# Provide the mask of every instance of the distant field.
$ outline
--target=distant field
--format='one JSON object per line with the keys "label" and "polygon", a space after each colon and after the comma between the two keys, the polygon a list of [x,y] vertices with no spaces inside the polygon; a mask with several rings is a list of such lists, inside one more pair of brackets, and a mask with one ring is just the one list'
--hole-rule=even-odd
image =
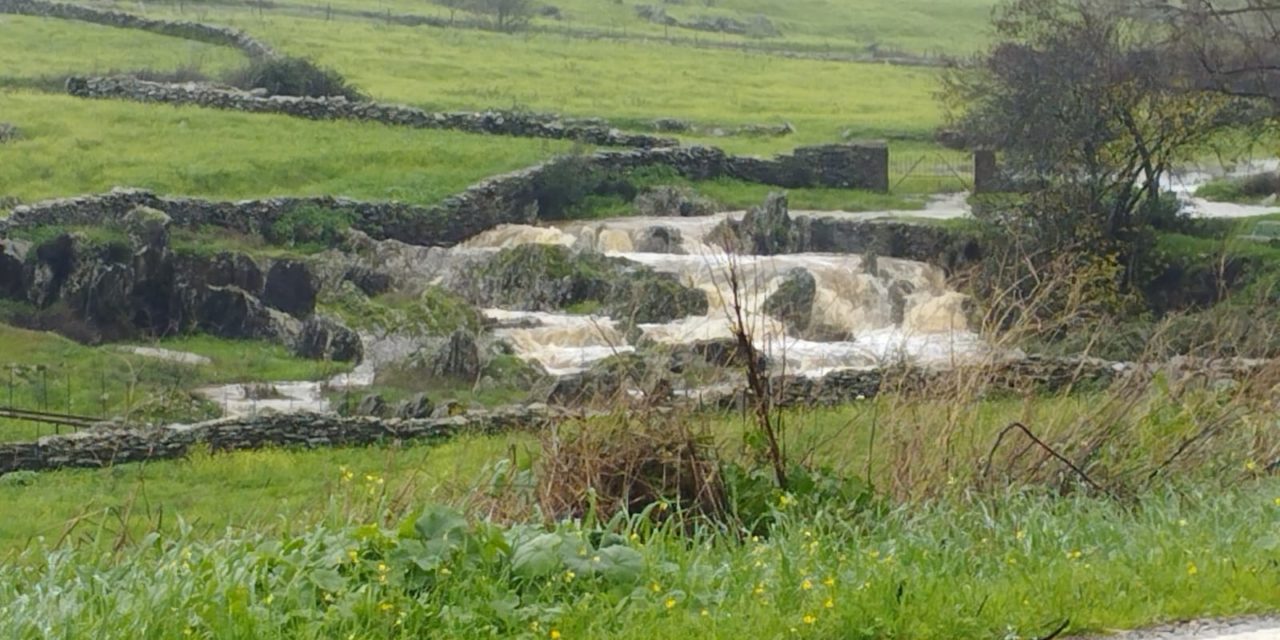
{"label": "distant field", "polygon": [[[533,28],[546,31],[595,32],[616,37],[630,36],[737,43],[764,47],[831,48],[835,50],[866,50],[871,47],[922,54],[964,54],[986,42],[987,22],[995,0],[719,0],[712,2],[665,3],[661,0],[554,0],[542,3],[559,8],[560,18],[538,17],[533,22]],[[296,13],[304,9],[322,13],[328,9],[380,13],[387,12],[449,18],[450,12],[442,5],[420,0],[275,0],[261,13]],[[748,23],[757,16],[764,16],[781,32],[779,36],[762,38],[659,25],[639,17],[636,10],[639,5],[656,5],[678,20],[688,21],[698,16],[724,16]],[[239,5],[252,6],[252,1],[220,0],[165,0],[157,2],[119,4],[132,10],[173,8],[191,14],[210,8]],[[459,20],[469,16],[464,12],[456,12]]]}
{"label": "distant field", "polygon": [[485,177],[527,166],[571,148],[569,143],[395,128],[372,124],[306,121],[287,117],[109,101],[92,101],[57,95],[0,91],[0,114],[23,131],[23,139],[0,146],[0,193],[26,201],[134,186],[169,193],[224,198],[241,198],[280,195],[342,195],[366,199],[392,199],[431,204]]}
{"label": "distant field", "polygon": [[519,108],[605,118],[623,127],[647,126],[655,118],[674,117],[709,125],[791,122],[798,133],[780,138],[689,138],[742,152],[776,152],[802,144],[839,140],[844,136],[905,138],[927,145],[930,132],[942,121],[934,96],[937,86],[935,69],[829,62],[639,42],[582,39],[545,34],[506,35],[473,30],[388,25],[364,19],[307,17],[268,12],[260,15],[246,7],[203,7],[197,10],[188,5],[180,13],[176,7],[150,7],[148,15],[199,20],[241,28],[292,54],[304,56],[338,70],[374,98],[436,109]]}
{"label": "distant field", "polygon": [[234,49],[137,31],[120,29],[80,22],[0,14],[0,83],[6,78],[29,78],[76,73],[100,73],[141,69],[170,70],[181,68],[197,68],[213,75],[244,63],[245,57]]}

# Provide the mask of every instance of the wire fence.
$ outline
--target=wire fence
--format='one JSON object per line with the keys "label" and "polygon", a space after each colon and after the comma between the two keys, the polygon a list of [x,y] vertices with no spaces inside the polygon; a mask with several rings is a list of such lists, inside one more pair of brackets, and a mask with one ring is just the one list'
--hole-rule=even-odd
{"label": "wire fence", "polygon": [[972,156],[961,152],[930,151],[917,153],[896,153],[891,156],[889,164],[889,180],[890,190],[894,192],[925,193],[958,192],[973,190],[974,182],[974,162]]}

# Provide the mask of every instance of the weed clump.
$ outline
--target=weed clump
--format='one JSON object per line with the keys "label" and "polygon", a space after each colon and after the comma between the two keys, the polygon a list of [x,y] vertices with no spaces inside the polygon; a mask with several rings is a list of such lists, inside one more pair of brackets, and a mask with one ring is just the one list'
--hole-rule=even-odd
{"label": "weed clump", "polygon": [[341,97],[351,100],[361,100],[365,97],[335,70],[318,67],[306,59],[293,57],[259,59],[242,68],[230,72],[222,79],[228,84],[246,90],[263,89],[270,95],[279,95],[309,97]]}

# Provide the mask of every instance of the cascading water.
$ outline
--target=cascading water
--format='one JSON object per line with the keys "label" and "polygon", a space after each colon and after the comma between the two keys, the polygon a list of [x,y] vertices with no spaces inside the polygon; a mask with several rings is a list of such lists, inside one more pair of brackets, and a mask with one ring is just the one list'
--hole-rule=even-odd
{"label": "cascading water", "polygon": [[[707,238],[726,215],[696,218],[624,218],[568,224],[558,228],[508,225],[480,234],[456,250],[466,252],[492,251],[528,243],[556,244],[623,258],[675,276],[684,284],[704,291],[709,303],[709,313],[660,324],[640,324],[629,336],[662,344],[678,344],[732,338],[730,270],[738,274],[744,315],[759,348],[777,365],[796,375],[821,375],[833,369],[874,366],[904,359],[942,365],[977,354],[984,346],[967,325],[964,310],[967,297],[947,289],[942,269],[919,262],[879,257],[872,266],[856,255],[803,253],[771,256],[729,255]],[[499,323],[495,335],[508,341],[519,356],[538,362],[554,374],[572,373],[612,354],[632,351],[635,347],[612,319],[606,317],[487,309],[484,313]],[[815,285],[805,330],[797,330],[765,312],[765,303],[798,268],[811,275]]]}

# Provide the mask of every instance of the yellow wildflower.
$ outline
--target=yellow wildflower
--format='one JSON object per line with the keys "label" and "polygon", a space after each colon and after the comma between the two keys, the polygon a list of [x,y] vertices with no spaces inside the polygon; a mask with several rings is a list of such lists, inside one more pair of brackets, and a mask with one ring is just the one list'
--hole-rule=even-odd
{"label": "yellow wildflower", "polygon": [[558,640],[561,638],[561,634],[557,629],[552,629],[549,634],[549,638],[552,640]]}
{"label": "yellow wildflower", "polygon": [[702,610],[701,608],[700,615],[704,617],[705,617],[709,615],[709,611],[707,609],[703,608]]}
{"label": "yellow wildflower", "polygon": [[1082,553],[1079,549],[1074,549],[1067,553],[1068,558],[1072,560],[1076,560],[1082,557]]}
{"label": "yellow wildflower", "polygon": [[665,606],[667,609],[671,609],[675,607],[677,603],[674,598],[668,597],[665,602]]}
{"label": "yellow wildflower", "polygon": [[760,581],[755,587],[752,592],[756,595],[763,595],[765,591],[764,583]]}
{"label": "yellow wildflower", "polygon": [[834,607],[834,602],[832,598],[827,598],[823,604],[824,608],[830,609]]}
{"label": "yellow wildflower", "polygon": [[1194,562],[1188,562],[1187,568],[1187,572],[1188,576],[1194,576],[1198,573],[1198,569]]}
{"label": "yellow wildflower", "polygon": [[571,582],[576,578],[576,573],[571,570],[566,570],[563,580],[567,583]]}
{"label": "yellow wildflower", "polygon": [[387,612],[392,610],[395,608],[394,605],[388,602],[384,602],[379,604],[379,610],[383,612]]}
{"label": "yellow wildflower", "polygon": [[1245,462],[1245,467],[1246,471],[1252,472],[1257,469],[1257,462],[1251,459]]}
{"label": "yellow wildflower", "polygon": [[828,576],[823,580],[823,584],[827,587],[833,587],[835,584],[835,580],[832,576]]}
{"label": "yellow wildflower", "polygon": [[813,625],[816,621],[816,617],[811,614],[807,614],[803,617],[802,622],[807,625]]}
{"label": "yellow wildflower", "polygon": [[801,588],[804,590],[811,590],[813,586],[812,582],[806,578],[801,584]]}

